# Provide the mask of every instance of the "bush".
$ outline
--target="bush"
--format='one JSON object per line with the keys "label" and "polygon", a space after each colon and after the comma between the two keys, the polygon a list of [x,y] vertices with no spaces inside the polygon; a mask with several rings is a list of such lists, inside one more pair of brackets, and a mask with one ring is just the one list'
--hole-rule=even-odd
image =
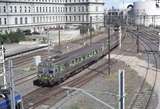
{"label": "bush", "polygon": [[86,25],[81,25],[80,28],[80,34],[86,34],[88,31],[89,27]]}
{"label": "bush", "polygon": [[17,32],[9,32],[11,33],[6,32],[5,34],[0,34],[0,42],[7,43],[18,43],[20,41],[25,40],[25,36],[23,32],[19,30],[15,31]]}

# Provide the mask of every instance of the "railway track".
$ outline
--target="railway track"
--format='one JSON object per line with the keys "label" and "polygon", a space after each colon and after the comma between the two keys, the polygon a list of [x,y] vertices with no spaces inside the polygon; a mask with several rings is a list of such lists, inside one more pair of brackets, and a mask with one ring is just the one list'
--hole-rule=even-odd
{"label": "railway track", "polygon": [[[129,107],[129,109],[148,109],[148,107],[150,103],[152,96],[153,95],[156,82],[157,78],[157,58],[155,54],[156,53],[150,53],[146,52],[146,54],[148,58],[147,61],[148,59],[148,68],[146,70],[145,76],[141,85],[133,100],[133,101]],[[150,75],[151,71],[150,73],[151,66],[150,65],[150,60],[151,56],[154,57],[155,70],[154,74],[151,75],[155,77],[154,78],[152,81],[152,86],[150,87],[148,87],[144,84],[151,74]],[[148,39],[140,38],[140,43],[143,47],[146,50],[144,51],[148,51],[148,47],[150,51],[153,51],[152,47],[149,45],[152,44]],[[136,34],[132,31],[130,31],[130,33],[132,37],[132,38],[136,39],[137,38],[136,35],[138,34]]]}

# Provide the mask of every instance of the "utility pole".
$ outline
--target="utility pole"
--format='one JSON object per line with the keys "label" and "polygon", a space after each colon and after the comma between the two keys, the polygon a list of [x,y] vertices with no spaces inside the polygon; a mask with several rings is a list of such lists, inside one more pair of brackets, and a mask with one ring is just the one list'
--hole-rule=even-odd
{"label": "utility pole", "polygon": [[160,51],[160,33],[158,33],[159,37],[159,53]]}
{"label": "utility pole", "polygon": [[3,76],[3,89],[6,90],[7,88],[7,83],[6,76],[6,72],[5,59],[5,49],[3,45],[3,43],[0,50],[0,64],[2,64],[3,70],[2,69],[2,74],[0,76]]}
{"label": "utility pole", "polygon": [[90,46],[92,43],[92,17],[90,17]]}
{"label": "utility pole", "polygon": [[48,58],[50,58],[50,39],[49,34],[49,30],[47,28],[47,32],[46,30],[47,34],[48,40]]}
{"label": "utility pole", "polygon": [[137,38],[136,42],[137,48],[137,53],[139,53],[139,27],[137,25]]}
{"label": "utility pole", "polygon": [[15,109],[15,88],[14,84],[13,71],[13,64],[12,60],[8,60],[9,66],[9,78],[10,82],[9,80],[10,86],[10,97],[11,109]]}
{"label": "utility pole", "polygon": [[60,24],[58,27],[58,41],[59,49],[61,44],[60,42],[61,38],[60,40],[60,34],[61,36],[60,31]]}
{"label": "utility pole", "polygon": [[108,28],[108,73],[110,76],[110,25]]}
{"label": "utility pole", "polygon": [[122,46],[122,30],[120,25],[119,27],[119,46],[120,50]]}
{"label": "utility pole", "polygon": [[125,71],[123,70],[119,70],[119,109],[125,109]]}

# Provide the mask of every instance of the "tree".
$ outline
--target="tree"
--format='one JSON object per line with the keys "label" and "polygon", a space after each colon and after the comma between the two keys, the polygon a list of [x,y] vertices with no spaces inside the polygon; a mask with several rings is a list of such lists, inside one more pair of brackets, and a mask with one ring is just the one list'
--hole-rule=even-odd
{"label": "tree", "polygon": [[6,32],[5,34],[0,34],[0,42],[7,43],[18,43],[20,41],[25,40],[25,36],[23,32],[22,31],[18,29],[16,32],[9,32],[11,33]]}

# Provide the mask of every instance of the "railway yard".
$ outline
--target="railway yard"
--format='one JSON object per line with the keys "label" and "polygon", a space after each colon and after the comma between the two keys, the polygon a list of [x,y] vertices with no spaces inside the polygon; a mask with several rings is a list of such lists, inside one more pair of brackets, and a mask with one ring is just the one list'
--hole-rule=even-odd
{"label": "railway yard", "polygon": [[[84,44],[89,47],[91,41],[89,38],[84,40],[84,39],[73,41],[66,43],[62,43],[60,47],[58,45],[54,47],[50,47],[49,53],[47,47],[27,53],[17,55],[19,56],[12,57],[14,69],[14,79],[16,90],[18,90],[23,97],[23,103],[24,109],[110,109],[110,108],[94,100],[78,91],[69,91],[61,87],[66,86],[80,88],[85,90],[106,103],[110,105],[116,109],[118,108],[118,69],[125,69],[125,82],[126,86],[125,88],[126,94],[125,99],[126,102],[125,109],[160,109],[160,52],[158,51],[159,43],[159,37],[157,31],[148,28],[142,27],[137,28],[132,26],[127,28],[123,35],[122,45],[120,49],[117,45],[111,48],[110,73],[108,75],[108,55],[103,56],[95,61],[88,64],[87,63],[87,67],[81,67],[72,77],[66,79],[62,82],[57,84],[52,87],[38,87],[33,84],[33,80],[37,79],[37,75],[38,69],[34,61],[34,56],[41,56],[42,60],[43,61],[49,57],[51,57],[69,53],[84,47]],[[99,43],[107,38],[107,31],[92,38],[92,44]],[[111,40],[117,41],[118,37],[118,32],[111,31]],[[108,53],[108,51],[105,52]]]}

